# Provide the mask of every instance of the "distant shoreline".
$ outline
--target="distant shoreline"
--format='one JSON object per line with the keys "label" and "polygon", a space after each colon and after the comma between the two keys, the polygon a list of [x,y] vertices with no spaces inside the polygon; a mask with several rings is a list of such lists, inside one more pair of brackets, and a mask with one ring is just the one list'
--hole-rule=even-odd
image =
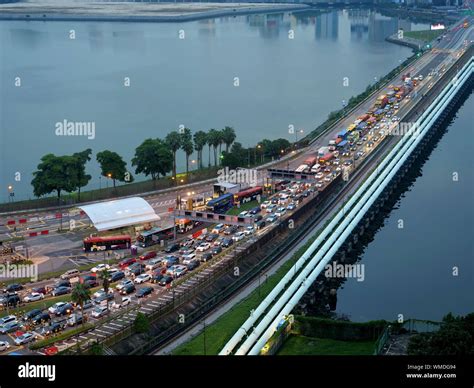
{"label": "distant shoreline", "polygon": [[205,11],[196,11],[185,14],[173,15],[160,15],[158,10],[156,15],[145,16],[143,15],[133,15],[107,14],[102,15],[94,14],[60,13],[55,12],[53,13],[44,12],[36,9],[32,12],[5,12],[0,5],[0,11],[4,11],[0,15],[0,21],[4,20],[11,21],[99,21],[122,22],[149,22],[164,23],[187,22],[218,17],[268,13],[274,13],[306,11],[313,8],[307,5],[270,5],[272,6],[252,7],[241,7],[209,10]]}

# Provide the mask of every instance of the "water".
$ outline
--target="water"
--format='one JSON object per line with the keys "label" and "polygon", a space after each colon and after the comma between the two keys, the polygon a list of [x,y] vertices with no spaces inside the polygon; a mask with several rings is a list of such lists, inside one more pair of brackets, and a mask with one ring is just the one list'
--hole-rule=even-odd
{"label": "water", "polygon": [[[405,319],[411,318],[439,320],[449,312],[460,316],[474,311],[474,213],[472,202],[474,195],[474,177],[472,173],[472,157],[474,146],[472,131],[474,98],[473,93],[458,112],[456,117],[422,169],[422,174],[399,201],[382,228],[368,246],[360,262],[365,265],[365,279],[362,283],[350,278],[338,292],[337,312],[347,314],[354,321],[377,319],[396,320],[401,313]],[[459,180],[455,183],[452,178],[453,171],[459,173]],[[398,229],[398,220],[404,220],[404,229]],[[453,276],[453,267],[458,267],[458,276]]]}
{"label": "water", "polygon": [[[162,137],[182,124],[195,130],[233,126],[237,132],[237,139],[245,146],[254,145],[263,138],[294,138],[287,133],[289,124],[308,133],[324,120],[330,111],[341,108],[343,101],[361,92],[377,77],[384,75],[412,53],[410,49],[388,43],[383,38],[399,29],[424,29],[428,26],[385,17],[367,10],[338,10],[324,15],[302,16],[297,14],[255,15],[232,18],[222,18],[179,24],[84,22],[0,22],[0,100],[0,201],[7,201],[7,185],[14,184],[16,200],[32,197],[31,181],[33,173],[42,156],[48,153],[63,155],[89,148],[94,150],[93,161],[87,166],[92,178],[88,188],[98,188],[100,172],[94,154],[105,149],[116,151],[129,163],[137,146],[147,137]],[[95,138],[55,136],[55,124],[64,120],[95,123]],[[178,154],[178,168],[184,170],[184,155]],[[295,39],[289,39],[287,32],[294,29]],[[130,87],[123,86],[125,77],[130,77]],[[21,173],[21,181],[14,181],[15,172]],[[349,77],[349,86],[343,86],[343,77]],[[184,30],[185,39],[179,39],[179,30]],[[21,80],[21,87],[15,86],[16,76]],[[234,86],[235,77],[239,77],[239,86]],[[75,39],[70,39],[71,29],[75,34]]]}

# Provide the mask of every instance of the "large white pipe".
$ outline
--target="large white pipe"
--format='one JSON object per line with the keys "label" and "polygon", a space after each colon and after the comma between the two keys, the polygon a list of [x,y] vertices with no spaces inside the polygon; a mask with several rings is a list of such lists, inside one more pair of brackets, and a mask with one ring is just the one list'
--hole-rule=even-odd
{"label": "large white pipe", "polygon": [[[372,174],[355,193],[348,202],[337,214],[319,236],[305,252],[302,256],[280,281],[272,291],[261,303],[258,307],[237,331],[224,347],[219,354],[224,355],[230,354],[237,344],[239,343],[252,327],[253,325],[273,301],[281,292],[285,288],[287,283],[291,280],[304,264],[317,247],[324,241],[334,228],[350,209],[357,200],[377,176],[377,174]],[[384,168],[392,156],[396,155],[405,140],[402,139],[390,152],[378,167],[378,170]],[[316,265],[313,260],[311,265]]]}
{"label": "large white pipe", "polygon": [[[451,100],[452,96],[456,94],[459,89],[472,72],[474,67],[471,63],[463,67],[461,79],[457,82],[453,88],[451,83],[447,86],[448,92],[444,97],[441,103],[441,108],[437,108],[430,116],[429,120],[420,134],[416,137],[409,147],[401,156],[394,168],[392,168],[389,175],[385,178],[383,182],[371,196],[337,241],[335,245],[329,250],[322,260],[311,273],[308,278],[301,283],[299,288],[277,317],[271,324],[265,332],[251,349],[249,354],[254,355],[258,354],[272,333],[282,317],[290,313],[295,306],[306,292],[310,285],[314,282],[325,266],[331,259],[352,231],[357,225],[374,202],[375,202],[379,195],[389,183],[395,174],[419,143],[435,121]],[[468,69],[465,68],[469,65]]]}

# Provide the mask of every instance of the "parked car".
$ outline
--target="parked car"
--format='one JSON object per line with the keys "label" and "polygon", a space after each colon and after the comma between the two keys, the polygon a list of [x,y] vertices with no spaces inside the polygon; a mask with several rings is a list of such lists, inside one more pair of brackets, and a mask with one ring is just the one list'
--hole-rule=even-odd
{"label": "parked car", "polygon": [[165,286],[169,284],[173,281],[173,278],[171,276],[167,275],[165,275],[159,282],[158,284],[161,286]]}
{"label": "parked car", "polygon": [[47,326],[40,330],[40,334],[44,336],[48,336],[59,332],[63,330],[63,328],[61,324],[54,322],[53,322],[48,326]]}
{"label": "parked car", "polygon": [[23,300],[26,303],[42,300],[44,298],[44,294],[32,292],[24,297]]}
{"label": "parked car", "polygon": [[200,265],[200,262],[197,260],[193,260],[188,264],[187,265],[187,269],[190,271],[194,270],[196,268]]}
{"label": "parked car", "polygon": [[98,265],[92,268],[91,271],[92,273],[96,273],[101,271],[110,269],[110,265],[106,264],[98,264]]}
{"label": "parked car", "polygon": [[238,226],[234,225],[230,225],[232,226],[228,226],[225,230],[224,233],[225,235],[229,235],[233,234],[238,231]]}
{"label": "parked car", "polygon": [[159,283],[162,279],[165,276],[159,271],[157,271],[152,274],[150,282],[153,283]]}
{"label": "parked car", "polygon": [[65,273],[60,276],[60,278],[66,280],[76,277],[80,275],[80,271],[76,269],[72,269],[65,272]]}
{"label": "parked car", "polygon": [[58,310],[67,304],[66,302],[57,302],[48,308],[48,312],[51,314],[55,315]]}
{"label": "parked car", "polygon": [[291,211],[295,209],[297,208],[295,207],[297,207],[295,203],[291,202],[289,205],[288,203],[287,210]]}
{"label": "parked car", "polygon": [[276,210],[275,214],[278,218],[279,217],[283,216],[286,212],[286,208],[284,207],[280,207]]}
{"label": "parked car", "polygon": [[80,305],[76,304],[73,306],[79,310],[86,310],[91,308],[94,307],[94,302],[93,304],[92,300],[88,300],[84,302],[82,308]]}
{"label": "parked car", "polygon": [[231,246],[232,244],[233,246],[234,240],[231,238],[227,238],[223,240],[222,245],[223,247],[227,247],[226,248]]}
{"label": "parked car", "polygon": [[74,311],[72,304],[68,303],[66,303],[66,304],[56,309],[56,311],[55,315],[58,316],[68,315]]}
{"label": "parked car", "polygon": [[32,310],[31,310],[26,313],[25,314],[22,319],[23,319],[23,321],[27,322],[31,320],[38,315],[42,313],[43,312],[39,309],[34,309]]}
{"label": "parked car", "polygon": [[37,315],[32,318],[31,322],[34,326],[35,325],[43,324],[50,321],[51,320],[51,316],[46,312],[41,312],[41,313]]}
{"label": "parked car", "polygon": [[40,287],[36,287],[31,289],[32,292],[42,293],[42,294],[46,295],[48,292],[46,287],[44,286]]}
{"label": "parked car", "polygon": [[10,344],[6,341],[0,341],[0,352],[2,352],[8,350],[10,348]]}
{"label": "parked car", "polygon": [[254,221],[255,222],[257,222],[263,219],[263,216],[261,214],[257,214],[256,216],[255,214]]}
{"label": "parked car", "polygon": [[93,311],[92,310],[91,316],[95,318],[100,318],[108,314],[109,310],[108,307],[104,306],[96,306]]}
{"label": "parked car", "polygon": [[142,298],[146,296],[151,294],[154,290],[152,287],[144,287],[140,289],[136,292],[137,299],[138,298]]}
{"label": "parked car", "polygon": [[122,290],[125,286],[129,285],[133,285],[133,281],[129,279],[124,279],[118,284],[117,284],[116,288],[118,291]]}
{"label": "parked car", "polygon": [[0,297],[0,305],[5,306],[3,307],[10,306],[14,307],[21,302],[20,299],[19,295],[15,294],[8,294]]}
{"label": "parked car", "polygon": [[69,316],[67,321],[67,325],[72,327],[73,326],[78,325],[83,323],[83,316],[82,314],[74,313]]}
{"label": "parked car", "polygon": [[189,264],[189,262],[190,262],[196,258],[196,257],[195,253],[191,253],[191,254],[183,256],[183,264]]}
{"label": "parked car", "polygon": [[[211,243],[216,240],[219,236],[219,234],[215,233],[211,233],[207,234],[207,235],[205,239],[206,242]],[[201,245],[203,245],[202,243]]]}
{"label": "parked car", "polygon": [[133,284],[128,284],[123,287],[120,291],[120,294],[125,295],[127,295],[133,293],[136,289],[135,285],[132,283]]}
{"label": "parked car", "polygon": [[91,275],[85,275],[80,278],[80,282],[84,284],[86,287],[90,288],[95,287],[98,285],[98,281],[96,277]]}
{"label": "parked car", "polygon": [[117,309],[119,309],[131,304],[131,297],[129,296],[125,296],[124,298],[123,296],[119,302],[115,301],[112,305],[112,308]]}
{"label": "parked car", "polygon": [[124,269],[130,265],[134,263],[136,263],[136,258],[129,258],[122,260],[119,264],[119,268],[122,269]]}
{"label": "parked car", "polygon": [[125,273],[121,271],[117,271],[111,275],[110,282],[116,282],[120,280],[125,278]]}
{"label": "parked car", "polygon": [[52,290],[52,296],[56,296],[65,295],[71,292],[71,288],[65,287],[59,287]]}
{"label": "parked car", "polygon": [[177,279],[178,278],[186,274],[188,269],[187,266],[183,265],[176,265],[174,271],[174,275]]}
{"label": "parked car", "polygon": [[243,233],[248,236],[249,235],[253,234],[255,232],[255,228],[251,225],[246,227]]}
{"label": "parked car", "polygon": [[171,266],[179,263],[179,261],[178,257],[174,256],[167,256],[163,259],[163,263],[165,267],[169,267]]}
{"label": "parked car", "polygon": [[237,232],[237,234],[236,232],[232,238],[235,242],[237,242],[243,240],[245,236],[245,233],[243,232]]}
{"label": "parked car", "polygon": [[224,230],[225,225],[221,223],[219,224],[218,224],[213,228],[211,233],[215,234],[219,234],[220,233]]}
{"label": "parked car", "polygon": [[20,329],[20,325],[17,321],[13,321],[13,322],[6,323],[0,326],[0,333],[2,334],[6,334]]}
{"label": "parked car", "polygon": [[261,212],[261,208],[259,207],[255,207],[253,208],[248,212],[252,215],[255,215],[260,212]]}
{"label": "parked car", "polygon": [[134,282],[137,284],[141,284],[147,282],[151,280],[151,276],[147,273],[137,276],[134,280]]}
{"label": "parked car", "polygon": [[176,251],[180,249],[180,245],[177,243],[169,243],[165,249],[166,254],[167,253],[171,253]]}
{"label": "parked car", "polygon": [[15,345],[19,346],[24,345],[31,342],[36,340],[37,336],[35,333],[30,332],[26,332],[19,336],[14,340]]}
{"label": "parked car", "polygon": [[211,244],[208,242],[203,242],[205,243],[202,243],[197,247],[197,251],[203,252],[211,248]]}
{"label": "parked car", "polygon": [[[207,252],[203,254],[200,257],[200,261],[205,262],[206,262],[212,259],[213,255],[212,252]],[[191,261],[193,261],[192,259]]]}
{"label": "parked car", "polygon": [[157,252],[154,251],[150,251],[140,256],[139,259],[142,261],[148,260],[156,257],[157,256]]}
{"label": "parked car", "polygon": [[10,284],[3,289],[3,292],[6,293],[12,293],[17,292],[23,290],[23,285],[14,283],[15,284]]}
{"label": "parked car", "polygon": [[145,268],[147,270],[153,270],[158,268],[162,266],[162,258],[156,258],[149,260]]}
{"label": "parked car", "polygon": [[7,316],[0,318],[0,325],[3,325],[8,323],[17,321],[17,317],[14,315],[7,315]]}
{"label": "parked car", "polygon": [[220,246],[216,246],[212,248],[211,253],[214,256],[222,252],[222,247]]}

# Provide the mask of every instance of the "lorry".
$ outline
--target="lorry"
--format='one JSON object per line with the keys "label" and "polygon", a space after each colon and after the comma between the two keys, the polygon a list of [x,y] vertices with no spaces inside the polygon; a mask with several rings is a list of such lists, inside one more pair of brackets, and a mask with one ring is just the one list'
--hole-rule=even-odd
{"label": "lorry", "polygon": [[310,156],[308,156],[304,161],[303,163],[305,166],[306,164],[308,168],[311,168],[317,161],[317,157],[314,155]]}
{"label": "lorry", "polygon": [[328,152],[328,153],[321,157],[320,158],[319,160],[320,164],[325,164],[331,160],[334,156],[332,152]]}
{"label": "lorry", "polygon": [[384,108],[385,106],[388,102],[388,97],[386,95],[382,95],[378,97],[376,101],[375,106],[379,108]]}

